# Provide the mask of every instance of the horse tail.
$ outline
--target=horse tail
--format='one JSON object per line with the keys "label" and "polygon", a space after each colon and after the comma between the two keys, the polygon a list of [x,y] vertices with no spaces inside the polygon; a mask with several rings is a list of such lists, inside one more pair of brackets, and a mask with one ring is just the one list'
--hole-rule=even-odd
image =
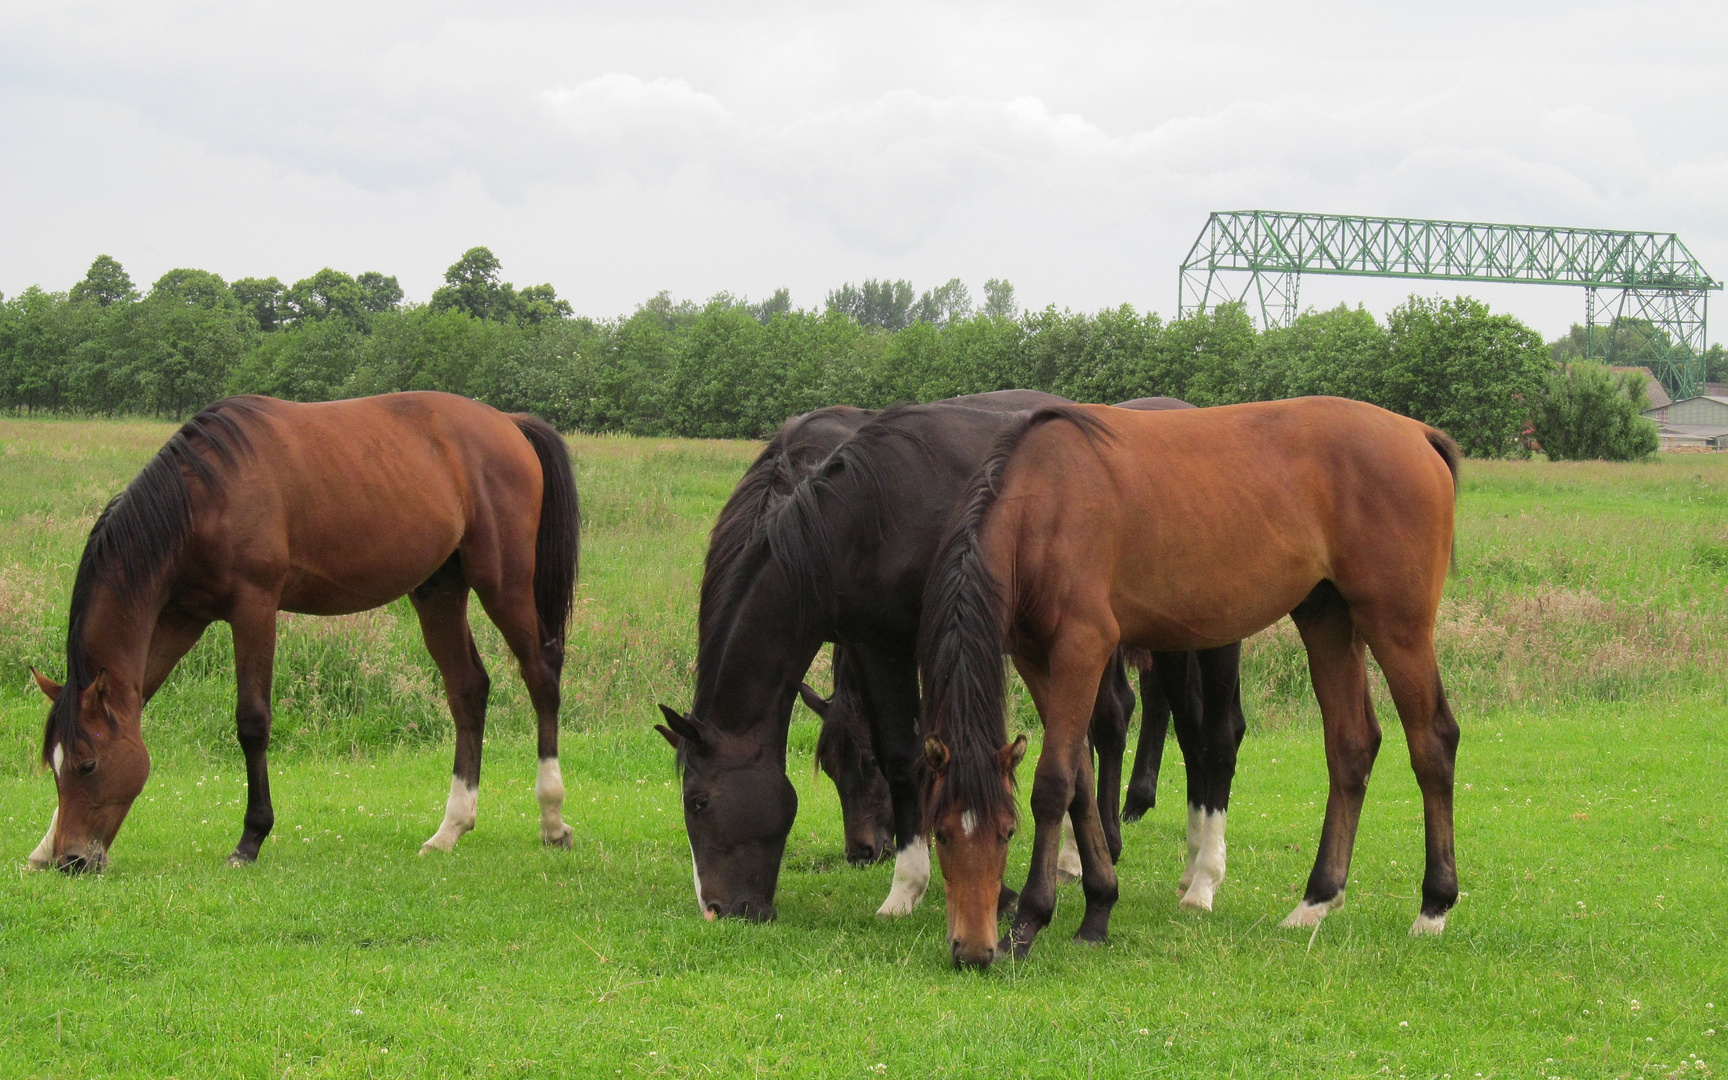
{"label": "horse tail", "polygon": [[924,733],[945,743],[949,759],[939,799],[926,806],[926,820],[933,820],[952,806],[989,813],[1013,806],[1001,780],[996,754],[1007,742],[1005,709],[1006,681],[1003,659],[1009,626],[1007,597],[987,564],[982,546],[982,527],[996,501],[1005,469],[1028,432],[1057,419],[1073,423],[1091,438],[1108,436],[1108,428],[1088,411],[1054,405],[1017,416],[1001,434],[977,472],[935,561],[924,595],[919,638]]}
{"label": "horse tail", "polygon": [[[1432,427],[1427,427],[1425,432],[1428,443],[1445,463],[1451,475],[1455,504],[1459,493],[1459,471],[1462,452],[1455,440],[1443,431]],[[1449,560],[1449,567],[1456,568],[1456,546],[1454,534]]]}
{"label": "horse tail", "polygon": [[533,588],[541,635],[542,653],[555,672],[561,671],[579,564],[580,515],[578,494],[567,446],[555,428],[536,417],[520,414],[511,417],[533,448],[541,466],[543,493],[536,538]]}

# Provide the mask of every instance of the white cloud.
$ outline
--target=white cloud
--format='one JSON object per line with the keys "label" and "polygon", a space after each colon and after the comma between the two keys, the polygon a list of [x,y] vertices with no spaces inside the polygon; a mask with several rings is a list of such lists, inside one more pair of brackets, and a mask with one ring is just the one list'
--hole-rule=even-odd
{"label": "white cloud", "polygon": [[[1707,4],[1467,4],[1443,10],[1332,3],[1300,8],[1257,2],[1222,5],[864,5],[832,10],[778,5],[508,5],[485,14],[452,5],[0,5],[0,199],[31,212],[0,217],[0,289],[69,284],[97,251],[113,251],[144,281],[175,264],[293,277],[326,265],[394,271],[420,297],[465,246],[489,243],[517,281],[551,280],[586,313],[615,314],[662,287],[697,298],[722,290],[759,295],[783,283],[808,305],[834,284],[867,276],[1012,278],[1026,301],[1089,308],[1125,301],[1170,311],[1177,264],[1211,209],[1260,207],[1678,230],[1706,264],[1728,275],[1722,124],[1724,16]],[[1555,332],[1582,311],[1581,296],[1525,291],[1503,301]],[[1351,295],[1346,284],[1324,282],[1305,296]]]}

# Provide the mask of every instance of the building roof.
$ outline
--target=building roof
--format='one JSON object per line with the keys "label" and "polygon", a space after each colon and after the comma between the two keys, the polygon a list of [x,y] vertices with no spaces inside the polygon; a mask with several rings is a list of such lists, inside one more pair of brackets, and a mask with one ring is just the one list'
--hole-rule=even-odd
{"label": "building roof", "polygon": [[1659,434],[1681,436],[1691,436],[1709,439],[1718,438],[1728,434],[1728,426],[1677,424],[1664,423],[1659,426]]}

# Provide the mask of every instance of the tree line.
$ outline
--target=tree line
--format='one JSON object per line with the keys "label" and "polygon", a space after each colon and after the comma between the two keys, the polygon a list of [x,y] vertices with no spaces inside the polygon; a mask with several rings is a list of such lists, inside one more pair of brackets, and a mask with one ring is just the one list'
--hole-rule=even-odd
{"label": "tree line", "polygon": [[628,315],[600,320],[576,316],[550,284],[517,287],[503,279],[498,259],[483,246],[464,252],[427,303],[407,304],[395,276],[325,270],[287,286],[275,278],[224,279],[204,270],[172,269],[141,294],[119,262],[104,255],[65,293],[33,287],[0,302],[0,409],[16,413],[148,414],[182,417],[222,395],[253,392],[306,401],[415,389],[445,390],[546,418],[564,430],[718,438],[763,437],[791,415],[838,402],[871,407],[1015,387],[1041,389],[1085,402],[1167,394],[1202,406],[1328,393],[1369,401],[1446,429],[1475,456],[1519,455],[1540,441],[1553,456],[1568,456],[1570,433],[1605,425],[1622,433],[1613,447],[1580,446],[1587,456],[1640,456],[1655,449],[1654,427],[1635,415],[1645,404],[1638,380],[1613,379],[1571,356],[1570,338],[1550,346],[1536,331],[1468,296],[1445,299],[1412,295],[1382,322],[1361,307],[1305,312],[1290,326],[1258,330],[1239,305],[1171,321],[1126,305],[1093,313],[1019,309],[1009,282],[991,279],[978,306],[958,279],[917,295],[909,282],[868,280],[831,291],[821,310],[794,309],[784,288],[761,302],[723,294],[699,304],[659,294]]}

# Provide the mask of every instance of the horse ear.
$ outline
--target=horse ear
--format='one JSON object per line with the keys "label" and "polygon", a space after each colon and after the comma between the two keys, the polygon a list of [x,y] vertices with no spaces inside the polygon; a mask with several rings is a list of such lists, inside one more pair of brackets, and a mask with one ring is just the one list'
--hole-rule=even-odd
{"label": "horse ear", "polygon": [[819,716],[826,719],[832,699],[824,699],[812,688],[808,684],[800,682],[799,687],[799,694],[805,705]]}
{"label": "horse ear", "polygon": [[106,668],[100,670],[89,686],[95,693],[98,700],[104,700],[108,687],[108,680]]}
{"label": "horse ear", "polygon": [[927,762],[932,772],[939,777],[945,774],[950,758],[950,752],[944,743],[932,735],[925,740],[924,748]]}
{"label": "horse ear", "polygon": [[53,703],[57,702],[63,688],[61,684],[57,683],[43,675],[32,666],[29,670],[41,692]]}
{"label": "horse ear", "polygon": [[1024,757],[1028,746],[1027,738],[1022,734],[1014,742],[1003,747],[998,752],[998,759],[1006,775],[1012,776]]}
{"label": "horse ear", "polygon": [[662,703],[659,707],[667,722],[667,726],[656,725],[656,727],[674,748],[682,750],[686,744],[698,747],[704,746],[703,732],[697,723]]}

